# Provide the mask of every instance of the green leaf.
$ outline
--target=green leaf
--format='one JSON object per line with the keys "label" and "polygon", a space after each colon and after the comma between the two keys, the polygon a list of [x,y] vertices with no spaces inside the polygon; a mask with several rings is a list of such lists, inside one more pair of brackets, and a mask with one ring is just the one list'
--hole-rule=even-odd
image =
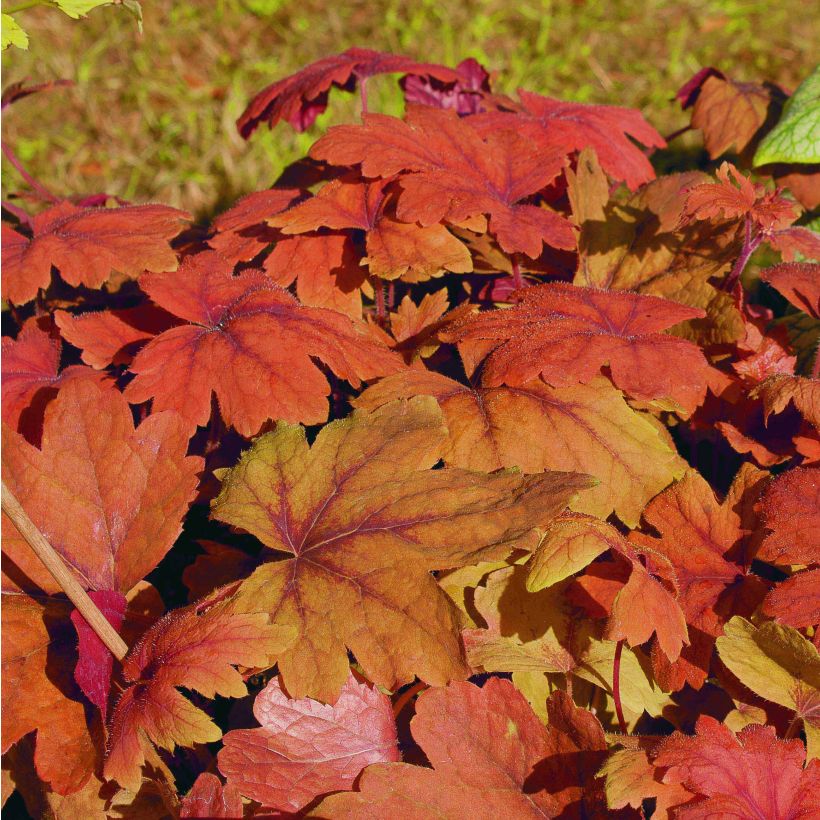
{"label": "green leaf", "polygon": [[805,79],[785,105],[779,122],[763,139],[757,149],[753,163],[755,167],[772,163],[820,163],[820,65],[810,76]]}
{"label": "green leaf", "polygon": [[4,13],[2,15],[2,51],[12,45],[21,49],[28,49],[29,41],[28,35],[19,25],[13,17]]}
{"label": "green leaf", "polygon": [[74,19],[78,19],[85,16],[92,10],[100,6],[113,4],[113,0],[55,0],[57,7],[66,14]]}

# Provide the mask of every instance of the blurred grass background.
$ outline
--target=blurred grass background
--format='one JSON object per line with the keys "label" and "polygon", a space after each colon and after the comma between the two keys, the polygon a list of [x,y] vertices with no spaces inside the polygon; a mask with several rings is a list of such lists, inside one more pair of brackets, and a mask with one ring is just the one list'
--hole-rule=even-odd
{"label": "blurred grass background", "polygon": [[[678,87],[703,65],[715,65],[737,80],[774,80],[792,90],[811,69],[820,26],[804,0],[613,0],[609,3],[574,0],[386,0],[143,0],[144,33],[139,35],[133,18],[120,7],[102,7],[77,22],[50,8],[36,7],[18,14],[32,41],[28,53],[11,47],[3,53],[3,83],[70,78],[77,85],[24,99],[6,112],[2,130],[29,171],[55,192],[65,196],[103,191],[131,200],[167,202],[207,217],[242,194],[268,186],[288,162],[300,156],[328,125],[357,116],[358,98],[332,95],[329,110],[307,134],[298,135],[283,123],[271,132],[262,127],[247,144],[237,135],[234,122],[254,92],[318,58],[354,45],[400,52],[422,60],[454,64],[468,56],[476,57],[496,75],[495,89],[509,93],[519,87],[567,99],[638,107],[663,134],[674,131],[688,120],[671,98]],[[371,80],[371,109],[399,113],[401,104],[394,76]],[[19,175],[3,161],[3,195],[23,187]]]}

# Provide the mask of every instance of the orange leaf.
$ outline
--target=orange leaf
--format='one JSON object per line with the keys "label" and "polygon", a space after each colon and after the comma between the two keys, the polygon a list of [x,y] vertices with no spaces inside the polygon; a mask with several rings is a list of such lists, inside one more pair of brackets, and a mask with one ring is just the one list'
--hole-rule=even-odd
{"label": "orange leaf", "polygon": [[794,306],[817,319],[820,319],[820,265],[809,263],[784,263],[761,270],[761,278],[775,288],[789,300]]}
{"label": "orange leaf", "polygon": [[798,468],[782,474],[768,488],[763,499],[765,526],[769,531],[755,557],[760,560],[782,565],[811,564],[820,564],[820,469]]}
{"label": "orange leaf", "polygon": [[601,483],[583,493],[573,505],[576,509],[606,518],[613,511],[629,525],[635,525],[646,502],[683,472],[684,465],[648,418],[630,409],[622,395],[602,377],[594,377],[589,384],[555,389],[536,379],[517,387],[472,388],[433,372],[414,368],[385,378],[353,400],[354,406],[372,409],[397,398],[431,394],[439,401],[448,427],[448,446],[444,454],[445,463],[468,469],[491,471],[503,467],[518,467],[530,474],[546,469],[579,471],[596,477]]}
{"label": "orange leaf", "polygon": [[466,318],[441,335],[445,341],[485,341],[495,343],[484,365],[483,382],[492,388],[502,384],[518,386],[540,375],[548,384],[559,387],[589,382],[608,362],[613,383],[631,397],[647,401],[662,399],[674,402],[687,412],[693,411],[704,398],[708,365],[701,351],[692,342],[659,332],[680,322],[704,315],[703,311],[659,298],[623,292],[609,292],[557,283],[528,288],[517,292],[518,303],[509,309],[490,311]]}
{"label": "orange leaf", "polygon": [[521,103],[513,113],[495,112],[478,116],[479,129],[484,133],[509,127],[541,149],[569,154],[589,147],[594,149],[605,171],[614,179],[623,181],[633,190],[656,177],[644,150],[635,145],[634,140],[650,148],[661,148],[667,145],[659,133],[647,122],[639,110],[607,105],[595,105],[564,101],[525,91],[519,91]]}
{"label": "orange leaf", "polygon": [[177,268],[177,255],[167,243],[181,231],[182,223],[190,219],[189,214],[170,207],[158,205],[126,206],[114,208],[82,208],[64,200],[31,218],[32,236],[31,240],[3,225],[3,297],[17,304],[28,302],[51,283],[51,266],[58,269],[63,280],[71,285],[98,288],[116,271],[134,279],[145,270],[158,271],[171,271]]}
{"label": "orange leaf", "polygon": [[[46,405],[60,387],[70,381],[87,379],[101,383],[106,377],[83,366],[70,366],[59,373],[59,366],[62,344],[39,327],[36,319],[32,318],[25,323],[19,333],[16,340],[3,336],[2,344],[2,420],[14,430],[20,430],[23,426],[33,441],[36,437],[33,432],[39,433],[39,422]],[[23,416],[28,423],[20,424]]]}
{"label": "orange leaf", "polygon": [[176,687],[185,687],[209,698],[219,695],[238,698],[248,694],[242,677],[234,666],[267,668],[271,655],[281,651],[293,637],[293,629],[269,625],[267,614],[256,612],[238,612],[235,599],[225,598],[226,590],[222,589],[197,604],[170,612],[148,630],[123,661],[123,675],[131,685],[123,692],[112,717],[109,746],[104,771],[106,778],[114,779],[131,791],[137,791],[141,781],[140,769],[152,742],[172,752],[177,744],[185,746],[219,740],[222,733],[208,716],[180,693]]}
{"label": "orange leaf", "polygon": [[280,423],[273,432],[258,438],[236,467],[224,474],[222,491],[213,504],[212,517],[255,535],[268,549],[292,554],[292,558],[266,563],[242,584],[239,595],[256,607],[262,600],[277,623],[296,626],[300,639],[278,658],[280,673],[290,696],[335,701],[348,675],[348,647],[370,680],[392,689],[417,675],[435,686],[466,674],[455,609],[429,572],[507,555],[515,547],[534,547],[539,537],[535,529],[549,522],[590,480],[575,473],[547,473],[526,477],[511,471],[488,475],[455,469],[430,470],[440,458],[446,434],[439,408],[431,397],[421,398],[391,403],[370,414],[361,411],[323,427],[311,448],[301,427]]}
{"label": "orange leaf", "polygon": [[225,735],[218,759],[219,769],[228,778],[228,785],[266,807],[296,812],[319,796],[330,792],[350,790],[360,771],[370,763],[399,761],[395,720],[389,698],[366,683],[359,683],[351,673],[335,705],[326,705],[307,698],[299,700],[290,699],[275,678],[254,700],[254,713],[262,728],[234,730]]}
{"label": "orange leaf", "polygon": [[506,816],[522,820],[558,816],[560,803],[546,789],[555,785],[538,766],[550,752],[559,753],[548,733],[520,693],[507,680],[491,679],[481,688],[466,682],[456,682],[443,689],[431,689],[420,695],[416,703],[416,715],[410,724],[413,735],[434,768],[429,769],[402,763],[382,763],[369,766],[361,776],[357,792],[334,795],[324,799],[315,810],[315,816],[338,820],[344,818],[391,817],[421,820],[436,817],[452,820],[486,820]]}
{"label": "orange leaf", "polygon": [[522,252],[534,259],[540,255],[543,244],[562,249],[574,249],[575,239],[570,223],[557,213],[521,201],[547,186],[560,172],[565,161],[557,151],[540,149],[513,130],[496,130],[484,137],[475,130],[470,118],[459,118],[454,112],[416,106],[409,110],[405,121],[390,116],[374,114],[364,116],[364,125],[342,125],[333,128],[312,147],[311,156],[341,165],[361,164],[362,173],[368,177],[391,177],[402,171],[396,215],[401,222],[418,222],[425,227],[447,220],[456,225],[481,214],[490,216],[489,229],[506,253]]}
{"label": "orange leaf", "polygon": [[211,396],[215,392],[223,419],[246,437],[255,434],[266,420],[274,418],[318,424],[327,419],[329,384],[311,357],[318,357],[339,376],[358,386],[360,380],[400,369],[401,361],[394,355],[365,336],[347,317],[332,311],[302,306],[291,294],[270,282],[260,271],[247,270],[234,277],[230,266],[214,250],[186,258],[177,274],[144,276],[141,285],[155,303],[184,320],[184,324],[160,334],[140,351],[130,368],[137,375],[124,392],[131,403],[153,399],[153,410],[176,409],[191,427],[207,425],[211,412]]}
{"label": "orange leaf", "polygon": [[798,628],[817,625],[820,621],[820,568],[797,573],[790,578],[776,585],[763,602],[763,612],[783,624]]}

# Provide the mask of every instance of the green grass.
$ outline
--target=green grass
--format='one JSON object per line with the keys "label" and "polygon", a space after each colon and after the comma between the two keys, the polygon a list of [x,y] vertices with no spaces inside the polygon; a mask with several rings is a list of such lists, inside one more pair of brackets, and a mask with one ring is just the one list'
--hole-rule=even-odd
{"label": "green grass", "polygon": [[[272,132],[261,128],[247,144],[237,134],[233,123],[252,95],[267,84],[320,57],[356,45],[401,52],[420,59],[453,64],[474,55],[496,74],[496,89],[509,93],[520,87],[572,100],[638,106],[663,134],[677,129],[687,118],[670,100],[678,86],[703,65],[716,65],[737,79],[771,79],[793,89],[809,71],[819,28],[803,0],[720,0],[662,0],[597,2],[533,0],[346,0],[203,0],[188,2],[144,2],[144,34],[139,37],[133,19],[124,10],[110,7],[95,10],[85,20],[73,21],[53,9],[34,8],[18,15],[32,39],[28,53],[11,48],[3,53],[4,83],[28,77],[30,83],[60,77],[75,80],[75,87],[24,99],[5,113],[3,131],[30,171],[55,192],[66,195],[104,190],[136,201],[159,200],[207,215],[243,193],[270,185],[284,165],[302,154],[325,126],[356,116],[357,100],[341,94],[332,98],[330,109],[310,132],[299,136],[283,123]],[[397,113],[401,110],[394,77],[374,79],[371,108]],[[15,171],[3,164],[4,194],[23,186]]]}

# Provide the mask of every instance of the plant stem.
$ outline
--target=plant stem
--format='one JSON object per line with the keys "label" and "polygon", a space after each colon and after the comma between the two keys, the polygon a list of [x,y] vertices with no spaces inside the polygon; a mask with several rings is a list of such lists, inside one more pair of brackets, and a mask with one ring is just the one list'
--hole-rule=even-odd
{"label": "plant stem", "polygon": [[42,198],[55,203],[60,202],[60,198],[55,195],[28,173],[22,165],[19,159],[7,143],[1,142],[0,147],[4,155],[23,178]]}
{"label": "plant stem", "polygon": [[621,658],[624,641],[620,639],[616,644],[613,666],[613,696],[617,718],[621,732],[626,735],[628,732],[627,725],[624,717],[620,693],[620,674]]}
{"label": "plant stem", "polygon": [[730,273],[724,283],[723,290],[729,292],[740,278],[750,257],[759,246],[763,239],[762,234],[753,235],[752,230],[752,223],[751,216],[747,214],[745,224],[745,233],[743,246],[740,254],[734,264]]}
{"label": "plant stem", "polygon": [[380,323],[382,323],[386,316],[385,296],[383,283],[379,280],[374,282],[375,300],[376,301],[377,317]]}
{"label": "plant stem", "polygon": [[397,719],[409,701],[415,696],[428,687],[428,685],[422,681],[419,681],[413,685],[400,695],[393,706],[394,719]]}
{"label": "plant stem", "polygon": [[359,84],[360,90],[361,110],[361,114],[364,115],[368,113],[367,77],[361,79]]}
{"label": "plant stem", "polygon": [[511,258],[512,272],[515,288],[520,290],[524,285],[524,281],[521,274],[520,265],[516,255],[512,254]]}
{"label": "plant stem", "polygon": [[30,518],[20,503],[3,482],[2,487],[2,509],[9,517],[17,529],[73,604],[104,644],[118,660],[122,661],[129,651],[127,645],[91,599],[61,558]]}

